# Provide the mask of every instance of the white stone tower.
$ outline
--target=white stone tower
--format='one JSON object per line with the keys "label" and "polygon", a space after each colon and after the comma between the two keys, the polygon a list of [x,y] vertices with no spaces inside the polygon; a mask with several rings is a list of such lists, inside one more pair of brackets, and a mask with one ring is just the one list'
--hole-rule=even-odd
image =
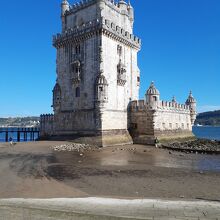
{"label": "white stone tower", "polygon": [[[89,136],[93,136],[93,140],[97,143],[102,146],[121,143],[130,143],[132,141],[128,132],[128,122],[127,111],[130,101],[139,99],[139,93],[140,75],[137,63],[137,54],[140,49],[141,43],[140,39],[133,35],[134,11],[130,3],[123,0],[116,1],[112,0],[84,0],[71,6],[66,0],[62,0],[61,8],[62,32],[54,37],[53,44],[57,51],[57,81],[53,91],[53,106],[54,112],[52,129],[49,135],[62,137],[67,135],[74,138],[81,137],[86,141],[91,142]],[[47,133],[42,131],[42,136]],[[114,141],[111,135],[115,135]]]}
{"label": "white stone tower", "polygon": [[196,118],[197,113],[196,110],[196,101],[192,94],[192,92],[191,90],[187,100],[186,101],[186,105],[188,105],[190,109],[191,123],[193,125],[194,125]]}
{"label": "white stone tower", "polygon": [[146,102],[149,106],[152,109],[156,109],[158,106],[160,102],[160,94],[157,88],[155,87],[154,82],[152,82],[146,93]]}

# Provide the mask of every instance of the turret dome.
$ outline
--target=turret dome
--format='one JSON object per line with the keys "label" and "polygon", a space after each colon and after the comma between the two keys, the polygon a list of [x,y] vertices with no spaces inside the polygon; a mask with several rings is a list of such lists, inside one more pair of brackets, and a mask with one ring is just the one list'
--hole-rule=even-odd
{"label": "turret dome", "polygon": [[157,90],[154,84],[154,82],[151,82],[151,84],[149,88],[150,89],[148,89],[146,94],[149,95],[160,95],[159,91]]}
{"label": "turret dome", "polygon": [[126,12],[127,8],[127,4],[124,0],[120,0],[118,3],[118,7],[122,10],[125,10]]}
{"label": "turret dome", "polygon": [[126,1],[125,0],[121,0],[117,3],[120,4],[126,4],[127,5]]}
{"label": "turret dome", "polygon": [[70,8],[69,2],[66,0],[62,0],[61,6],[62,12],[61,11],[62,15],[63,16],[64,16],[66,11],[68,11]]}
{"label": "turret dome", "polygon": [[195,103],[196,103],[196,101],[192,94],[192,92],[191,90],[188,98],[186,101],[186,104]]}

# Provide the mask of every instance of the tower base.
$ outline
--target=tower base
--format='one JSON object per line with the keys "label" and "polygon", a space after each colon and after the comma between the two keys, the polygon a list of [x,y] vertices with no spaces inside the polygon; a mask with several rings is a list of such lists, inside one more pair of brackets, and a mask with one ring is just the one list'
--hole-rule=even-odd
{"label": "tower base", "polygon": [[128,131],[126,130],[107,130],[103,131],[98,131],[93,133],[89,132],[61,132],[50,135],[44,136],[46,135],[42,135],[39,140],[48,140],[67,141],[71,141],[77,143],[88,144],[93,146],[104,147],[110,146],[121,145],[133,144],[133,141]]}

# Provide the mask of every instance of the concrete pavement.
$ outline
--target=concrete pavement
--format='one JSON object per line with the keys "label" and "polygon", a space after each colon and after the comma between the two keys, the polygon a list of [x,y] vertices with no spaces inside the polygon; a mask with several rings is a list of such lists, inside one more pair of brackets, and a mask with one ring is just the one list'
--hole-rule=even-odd
{"label": "concrete pavement", "polygon": [[131,220],[135,219],[158,220],[213,220],[220,220],[220,202],[205,201],[199,200],[192,201],[176,200],[146,199],[135,199],[131,200],[125,199],[95,198],[78,198],[70,199],[64,198],[66,199],[0,199],[0,220],[75,220],[124,220],[122,219]]}

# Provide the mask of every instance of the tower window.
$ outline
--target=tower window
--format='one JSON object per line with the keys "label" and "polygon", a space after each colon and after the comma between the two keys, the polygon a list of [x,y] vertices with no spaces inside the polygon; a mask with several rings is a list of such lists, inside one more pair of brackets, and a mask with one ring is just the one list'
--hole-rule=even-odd
{"label": "tower window", "polygon": [[80,87],[77,87],[76,90],[76,97],[80,97]]}
{"label": "tower window", "polygon": [[140,81],[140,77],[138,75],[137,80],[138,84]]}
{"label": "tower window", "polygon": [[77,45],[75,48],[75,52],[76,54],[80,54],[81,50],[80,45]]}
{"label": "tower window", "polygon": [[117,48],[117,53],[120,57],[122,54],[122,46],[118,45]]}

